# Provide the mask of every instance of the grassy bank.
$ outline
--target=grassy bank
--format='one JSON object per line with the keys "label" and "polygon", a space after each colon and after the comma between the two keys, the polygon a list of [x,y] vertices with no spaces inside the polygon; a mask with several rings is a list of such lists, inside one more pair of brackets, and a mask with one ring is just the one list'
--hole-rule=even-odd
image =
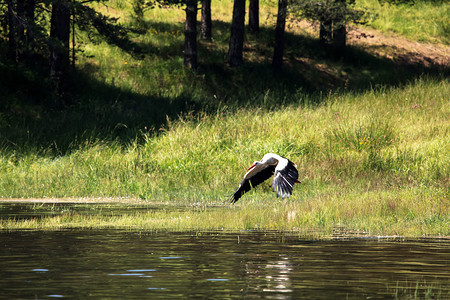
{"label": "grassy bank", "polygon": [[382,1],[364,0],[359,0],[356,4],[361,7],[366,8],[372,13],[372,20],[369,21],[368,25],[374,28],[387,32],[393,32],[417,41],[426,42],[438,42],[448,44],[450,43],[450,30],[449,21],[450,5],[445,1],[415,1],[414,4],[409,3],[398,5],[392,5]]}
{"label": "grassy bank", "polygon": [[[276,109],[244,109],[231,113],[225,108],[215,114],[189,115],[168,122],[167,128],[159,134],[142,131],[143,143],[131,142],[127,147],[112,141],[87,141],[84,146],[68,155],[57,157],[29,153],[21,156],[3,153],[0,166],[0,196],[5,197],[129,196],[151,201],[205,206],[204,210],[188,210],[184,212],[155,212],[117,217],[102,217],[74,215],[51,218],[46,221],[2,221],[2,228],[17,227],[55,228],[64,227],[122,227],[188,229],[276,229],[291,230],[309,228],[321,228],[328,232],[337,226],[378,234],[395,234],[412,236],[450,234],[449,168],[450,164],[448,105],[449,85],[447,80],[420,79],[404,87],[375,90],[359,94],[346,93],[328,95],[320,105],[305,105],[301,98],[298,104]],[[222,204],[237,186],[246,167],[267,152],[275,152],[288,157],[297,163],[302,183],[296,186],[293,196],[285,203],[275,197],[267,184],[245,195],[237,206],[215,209],[205,207]]]}
{"label": "grassy bank", "polygon": [[[434,191],[423,189],[406,189],[378,192],[357,192],[339,195],[335,193],[324,194],[320,196],[283,202],[262,197],[231,206],[212,206],[201,204],[186,206],[174,203],[158,205],[156,210],[151,202],[148,211],[133,211],[132,207],[124,206],[130,211],[118,214],[85,214],[74,209],[64,211],[60,215],[22,219],[0,220],[0,229],[7,230],[27,229],[36,230],[55,230],[79,228],[84,229],[118,228],[132,230],[144,230],[157,231],[166,230],[183,231],[234,230],[271,230],[297,232],[301,235],[318,238],[368,236],[396,236],[419,237],[427,236],[440,237],[448,237],[449,230],[448,204]],[[102,205],[90,204],[91,210],[102,211]]]}
{"label": "grassy bank", "polygon": [[1,171],[0,196],[5,197],[51,197],[132,195],[148,199],[202,201],[220,201],[230,190],[230,185],[235,185],[247,166],[267,152],[275,152],[288,157],[298,164],[302,179],[317,185],[350,181],[364,189],[372,189],[408,185],[445,187],[448,182],[449,153],[448,142],[448,118],[449,108],[447,96],[450,92],[447,80],[433,80],[421,79],[404,87],[376,90],[360,94],[345,93],[327,96],[322,105],[304,105],[304,99],[300,98],[298,104],[275,109],[252,108],[229,112],[226,108],[213,114],[185,115],[175,120],[169,120],[166,128],[156,133],[142,129],[141,136],[126,146],[114,141],[85,140],[80,148],[64,156],[47,155],[43,152],[14,153],[3,151],[1,159]]}
{"label": "grassy bank", "polygon": [[[27,152],[63,156],[98,140],[119,142],[120,146],[131,143],[149,130],[156,132],[167,126],[167,117],[174,119],[189,112],[196,114],[214,114],[223,110],[233,113],[243,107],[250,109],[258,107],[269,109],[292,105],[320,103],[328,98],[324,95],[338,91],[360,94],[375,89],[403,86],[423,76],[437,78],[448,75],[448,66],[440,64],[445,58],[435,59],[435,52],[422,57],[419,49],[402,48],[400,41],[394,45],[373,45],[365,48],[358,38],[351,36],[345,58],[338,60],[330,59],[318,41],[318,28],[290,21],[287,27],[284,72],[273,72],[271,65],[276,14],[276,2],[261,1],[261,31],[257,34],[245,33],[244,66],[230,69],[226,64],[232,7],[232,1],[219,1],[213,5],[213,42],[199,41],[199,67],[196,72],[183,67],[184,11],[178,8],[152,9],[146,12],[141,30],[130,30],[136,26],[131,3],[127,1],[111,0],[107,5],[96,5],[97,11],[118,19],[121,25],[130,29],[122,42],[113,43],[105,36],[76,29],[76,45],[81,51],[76,53],[76,66],[69,90],[62,100],[49,92],[46,74],[47,59],[36,61],[36,69],[6,61],[7,42],[0,43],[0,71],[3,75],[0,81],[0,149],[20,155]],[[428,6],[424,12],[445,10],[448,4],[441,2]],[[409,22],[413,32],[422,32],[417,22]],[[416,16],[423,11],[412,5]],[[57,104],[64,100],[69,104],[62,108]],[[399,11],[395,18],[407,20]],[[372,11],[381,12],[382,8],[377,6]],[[421,18],[424,23],[434,18]]]}

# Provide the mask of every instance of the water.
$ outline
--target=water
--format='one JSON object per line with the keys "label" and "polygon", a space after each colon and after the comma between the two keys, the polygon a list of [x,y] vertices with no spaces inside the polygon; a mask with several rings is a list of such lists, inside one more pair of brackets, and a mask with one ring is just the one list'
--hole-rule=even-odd
{"label": "water", "polygon": [[229,298],[322,299],[365,299],[383,299],[398,294],[413,295],[417,293],[425,294],[428,290],[444,299],[450,297],[450,240],[432,240],[410,241],[365,239],[321,241],[303,240],[295,236],[275,232],[197,233],[148,233],[111,230],[87,231],[72,230],[43,232],[26,231],[0,232],[0,273],[1,299],[40,299],[52,297],[75,298],[169,298],[173,297],[223,299]]}
{"label": "water", "polygon": [[23,203],[9,202],[1,203],[0,201],[0,219],[4,219],[13,218],[19,220],[41,218],[74,213],[86,215],[98,215],[119,216],[123,214],[145,212],[151,210],[176,210],[180,211],[188,209],[190,207],[159,205],[151,206],[146,204],[142,205],[135,204],[129,205],[124,205],[120,203],[93,204],[81,203]]}
{"label": "water", "polygon": [[[0,231],[0,299],[90,298],[149,299],[188,298],[226,299],[232,298],[303,299],[378,299],[407,298],[450,299],[450,239],[421,239],[417,240],[362,238],[320,241],[308,240],[290,233],[245,231],[239,232],[135,232],[120,230],[67,230],[63,231]],[[4,218],[13,216],[13,212],[2,209]],[[24,209],[19,215],[27,217]],[[59,209],[52,209],[58,214]]]}

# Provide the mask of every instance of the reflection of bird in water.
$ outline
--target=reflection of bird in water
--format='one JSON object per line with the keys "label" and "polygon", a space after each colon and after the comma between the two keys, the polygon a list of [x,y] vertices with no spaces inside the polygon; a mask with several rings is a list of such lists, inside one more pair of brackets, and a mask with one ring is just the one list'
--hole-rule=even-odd
{"label": "reflection of bird in water", "polygon": [[[267,273],[268,273],[265,277],[267,280],[268,286],[262,290],[268,292],[276,292],[287,293],[292,292],[292,284],[291,280],[290,275],[293,269],[287,257],[279,257],[282,259],[273,262],[272,264],[266,264]],[[278,297],[278,299],[289,299],[292,297]]]}

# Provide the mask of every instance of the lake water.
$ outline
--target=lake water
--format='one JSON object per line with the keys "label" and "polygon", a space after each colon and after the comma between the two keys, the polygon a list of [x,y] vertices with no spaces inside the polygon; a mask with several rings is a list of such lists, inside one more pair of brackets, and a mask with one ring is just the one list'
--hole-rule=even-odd
{"label": "lake water", "polygon": [[67,230],[63,231],[0,231],[0,299],[95,298],[143,299],[192,298],[223,299],[238,298],[305,299],[412,299],[416,296],[420,299],[450,299],[450,239],[422,239],[418,240],[398,239],[354,238],[319,241],[306,239],[291,233],[246,231],[238,232],[138,232],[119,230]]}

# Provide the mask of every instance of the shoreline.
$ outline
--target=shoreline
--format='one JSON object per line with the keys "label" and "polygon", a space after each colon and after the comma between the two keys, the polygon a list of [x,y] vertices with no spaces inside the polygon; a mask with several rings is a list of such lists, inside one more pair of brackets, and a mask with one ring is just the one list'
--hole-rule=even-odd
{"label": "shoreline", "polygon": [[0,198],[0,204],[5,203],[54,203],[63,204],[65,203],[70,204],[74,203],[87,204],[91,203],[94,204],[109,204],[107,203],[116,204],[151,204],[147,201],[135,198],[121,197],[73,197],[63,198],[51,197],[47,198],[43,197],[44,198]]}

